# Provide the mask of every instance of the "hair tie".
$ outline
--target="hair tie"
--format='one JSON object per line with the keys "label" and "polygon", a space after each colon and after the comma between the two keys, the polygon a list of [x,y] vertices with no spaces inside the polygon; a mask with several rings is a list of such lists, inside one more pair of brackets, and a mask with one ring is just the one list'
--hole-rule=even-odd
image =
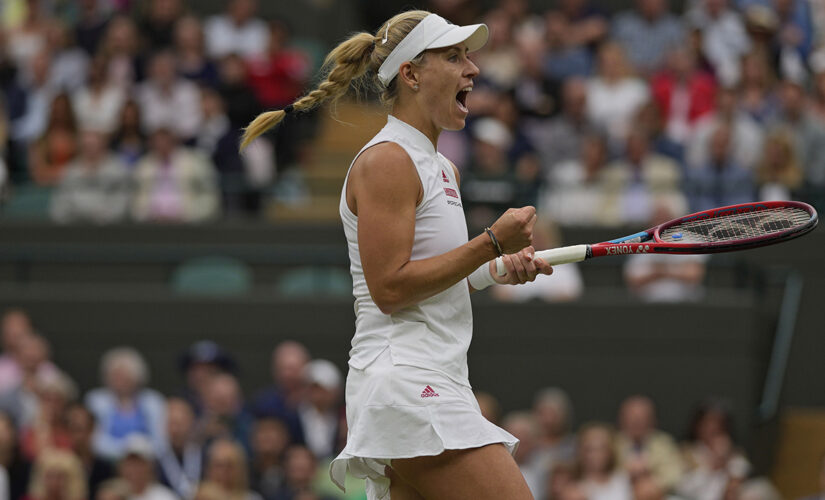
{"label": "hair tie", "polygon": [[294,108],[295,107],[291,104],[287,106],[282,110],[287,114],[293,112]]}

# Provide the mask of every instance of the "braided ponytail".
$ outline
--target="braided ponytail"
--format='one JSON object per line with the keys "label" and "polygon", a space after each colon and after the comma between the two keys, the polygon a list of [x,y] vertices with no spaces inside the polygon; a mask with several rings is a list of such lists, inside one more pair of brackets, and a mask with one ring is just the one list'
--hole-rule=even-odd
{"label": "braided ponytail", "polygon": [[[346,94],[354,81],[357,86],[377,86],[381,91],[381,100],[386,104],[391,103],[396,93],[395,79],[385,88],[381,86],[375,74],[382,63],[395,47],[429,12],[423,11],[407,11],[395,16],[382,25],[376,35],[365,32],[357,33],[340,44],[327,55],[323,66],[329,70],[325,80],[316,88],[283,110],[267,111],[259,114],[244,130],[240,146],[241,150],[262,134],[282,121],[288,112],[297,111],[308,111],[328,101],[335,102]],[[370,69],[372,74],[370,79],[366,78]]]}

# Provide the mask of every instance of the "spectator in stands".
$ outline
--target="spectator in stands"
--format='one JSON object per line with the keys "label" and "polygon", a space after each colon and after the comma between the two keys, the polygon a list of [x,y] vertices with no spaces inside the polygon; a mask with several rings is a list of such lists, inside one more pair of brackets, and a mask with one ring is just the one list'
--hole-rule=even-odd
{"label": "spectator in stands", "polygon": [[[516,178],[514,165],[508,160],[507,153],[513,143],[513,135],[501,121],[494,118],[481,118],[472,125],[473,144],[471,162],[468,169],[462,174],[461,185],[461,202],[463,203],[468,225],[473,230],[488,226],[510,206],[522,206],[523,187]],[[458,202],[458,193],[446,193]]]}
{"label": "spectator in stands", "polygon": [[588,116],[592,123],[604,129],[607,133],[612,149],[620,152],[631,128],[631,121],[637,110],[650,99],[649,91],[645,82],[634,76],[632,68],[627,61],[623,47],[615,42],[608,41],[599,48],[597,74],[587,82],[587,108]]}
{"label": "spectator in stands", "polygon": [[783,76],[792,78],[804,75],[806,63],[814,45],[816,34],[814,30],[814,24],[812,20],[811,5],[807,2],[800,0],[778,0],[771,3],[778,19],[778,31],[774,41],[774,51],[778,54],[779,68]]}
{"label": "spectator in stands", "polygon": [[150,0],[138,22],[139,30],[143,37],[149,51],[154,52],[171,48],[177,22],[184,15],[184,3],[180,0]]}
{"label": "spectator in stands", "polygon": [[782,500],[783,497],[773,484],[766,478],[757,477],[745,480],[737,489],[737,500]]}
{"label": "spectator in stands", "polygon": [[562,16],[566,26],[565,30],[566,36],[569,40],[571,45],[585,47],[592,52],[607,37],[610,26],[605,14],[597,3],[590,0],[559,0],[555,11]]}
{"label": "spectator in stands", "polygon": [[819,461],[818,478],[819,490],[818,494],[812,495],[799,500],[822,500],[825,496],[825,452],[820,457]]}
{"label": "spectator in stands", "polygon": [[87,490],[92,498],[96,495],[101,484],[114,476],[115,472],[110,462],[102,458],[94,452],[92,442],[96,426],[95,416],[82,404],[74,403],[65,412],[66,427],[72,450],[81,462],[87,483]]}
{"label": "spectator in stands", "polygon": [[30,146],[28,163],[31,178],[36,183],[43,186],[53,186],[57,184],[62,176],[65,169],[77,152],[78,144],[76,122],[68,94],[59,93],[51,103],[47,125],[42,135]]}
{"label": "spectator in stands", "polygon": [[150,131],[162,127],[171,129],[184,143],[195,137],[199,125],[202,119],[200,103],[200,91],[195,84],[177,75],[175,54],[168,50],[157,52],[151,59],[149,65],[148,77],[137,90],[137,100],[141,107],[144,130]]}
{"label": "spectator in stands", "polygon": [[576,469],[574,464],[569,462],[556,462],[549,468],[547,478],[548,480],[544,500],[559,500],[563,499],[565,490],[575,486],[576,482]]}
{"label": "spectator in stands", "polygon": [[230,54],[237,54],[245,58],[259,54],[267,48],[269,33],[265,22],[256,16],[257,0],[228,0],[224,13],[208,18],[205,27],[208,54],[213,58],[222,58]]}
{"label": "spectator in stands", "polygon": [[76,115],[79,129],[93,129],[110,134],[114,132],[118,124],[118,119],[127,96],[124,88],[114,84],[106,78],[108,61],[103,55],[93,58],[89,66],[88,77],[85,86],[79,89],[72,97],[73,109]]}
{"label": "spectator in stands", "polygon": [[253,421],[252,415],[245,409],[242,392],[236,378],[229,374],[221,373],[210,378],[205,395],[203,413],[200,418],[198,424],[202,436],[205,441],[222,438],[235,440],[241,444],[247,453],[251,450],[251,436]]}
{"label": "spectator in stands", "polygon": [[755,194],[754,190],[752,173],[742,167],[730,153],[731,133],[730,125],[720,124],[713,133],[710,139],[709,162],[702,168],[690,170],[687,176],[687,192],[690,199],[690,206],[692,211],[706,210],[715,207],[753,201]]}
{"label": "spectator in stands", "polygon": [[615,435],[613,430],[609,425],[598,423],[591,423],[582,427],[578,433],[576,462],[579,474],[579,484],[588,497],[609,500],[632,500],[632,493],[630,479],[627,473],[618,466],[615,448]]}
{"label": "spectator in stands", "polygon": [[306,367],[310,360],[310,356],[306,347],[297,341],[287,340],[278,344],[273,351],[271,359],[271,373],[273,385],[257,394],[252,405],[253,411],[257,416],[272,416],[282,419],[286,424],[290,433],[291,441],[295,443],[304,443],[304,435],[297,413],[297,409],[306,397],[306,391],[304,375]]}
{"label": "spectator in stands", "polygon": [[519,440],[519,445],[513,456],[534,498],[543,498],[545,494],[545,488],[547,483],[548,465],[540,459],[544,458],[538,453],[539,435],[539,429],[533,415],[528,412],[514,412],[504,416],[502,427]]}
{"label": "spectator in stands", "polygon": [[237,128],[245,127],[257,114],[260,110],[261,106],[247,80],[247,70],[243,59],[235,54],[229,54],[221,59],[219,63],[219,79],[218,90],[227,106],[227,113],[233,126]]}
{"label": "spectator in stands", "polygon": [[27,490],[31,471],[31,463],[23,458],[18,441],[18,433],[14,421],[11,416],[7,413],[0,411],[0,468],[6,471],[8,477],[7,490],[8,494],[7,499],[12,500],[18,499],[24,496]]}
{"label": "spectator in stands", "polygon": [[682,458],[679,449],[671,436],[656,428],[656,415],[653,400],[644,396],[631,396],[623,401],[618,414],[619,431],[616,438],[616,445],[619,465],[625,468],[634,480],[637,475],[651,474],[662,491],[669,491],[680,480],[683,470]]}
{"label": "spectator in stands", "polygon": [[650,83],[653,98],[661,111],[665,126],[667,137],[679,144],[685,144],[690,137],[697,121],[712,111],[715,103],[716,85],[712,76],[699,68],[695,52],[684,46],[673,48],[667,55],[663,71],[655,74]]}
{"label": "spectator in stands", "polygon": [[343,380],[339,369],[330,361],[317,358],[306,365],[304,374],[307,391],[305,401],[298,407],[298,413],[305,436],[305,441],[307,446],[317,459],[325,459],[333,457],[337,452],[340,416],[342,412]]}
{"label": "spectator in stands", "polygon": [[0,354],[0,395],[17,387],[22,381],[22,370],[20,361],[22,346],[25,338],[34,332],[29,315],[22,309],[13,308],[5,311],[0,322],[0,343],[2,343],[2,354]]}
{"label": "spectator in stands", "polygon": [[80,48],[75,45],[68,27],[62,21],[55,19],[49,19],[47,23],[47,48],[51,55],[51,61],[49,73],[50,86],[54,89],[64,91],[71,94],[79,89],[85,83],[89,59],[88,55]]}
{"label": "spectator in stands", "polygon": [[77,388],[73,381],[64,373],[60,371],[38,371],[35,380],[35,386],[36,404],[34,413],[32,418],[21,426],[20,442],[23,455],[26,459],[33,461],[45,450],[52,448],[71,449],[71,439],[67,429],[64,415],[67,405],[77,397]]}
{"label": "spectator in stands", "polygon": [[218,439],[209,446],[205,480],[214,483],[222,488],[226,493],[226,498],[234,500],[263,500],[259,494],[249,489],[248,484],[249,478],[245,451],[241,444],[229,439]]}
{"label": "spectator in stands", "polygon": [[75,455],[68,451],[53,449],[43,451],[33,465],[33,472],[26,500],[85,500],[88,496],[86,482],[80,461]]}
{"label": "spectator in stands", "polygon": [[74,36],[79,47],[83,49],[90,58],[96,55],[106,32],[107,26],[110,19],[109,14],[105,12],[101,2],[90,0],[78,2],[80,6],[77,20],[74,26]]}
{"label": "spectator in stands", "polygon": [[803,172],[797,160],[794,145],[794,137],[786,129],[778,128],[768,134],[764,147],[762,159],[756,173],[756,177],[759,188],[757,199],[762,200],[790,200],[795,198],[794,194],[801,187],[803,179]]}
{"label": "spectator in stands", "polygon": [[[491,293],[499,300],[511,302],[522,302],[537,298],[547,302],[564,302],[574,300],[580,297],[583,291],[583,281],[576,263],[554,266],[552,278],[548,279],[541,278],[518,287],[493,287]],[[561,246],[559,230],[552,221],[552,213],[548,213],[546,217],[537,220],[533,231],[533,248],[555,248]],[[579,196],[574,191],[573,196]]]}
{"label": "spectator in stands", "polygon": [[614,224],[643,224],[652,219],[656,205],[667,205],[677,212],[686,204],[680,189],[682,178],[681,168],[672,159],[651,151],[648,131],[637,128],[629,133],[624,155],[607,166],[603,174],[605,202],[609,212],[605,216],[605,221]]}
{"label": "spectator in stands", "polygon": [[20,23],[9,27],[7,44],[5,49],[17,66],[26,71],[35,57],[47,49],[47,40],[48,20],[45,7],[41,0],[27,0],[23,7],[23,17]]}
{"label": "spectator in stands", "polygon": [[537,149],[546,178],[552,177],[552,172],[556,165],[562,162],[579,158],[581,151],[582,138],[591,132],[593,128],[590,123],[587,113],[587,87],[584,79],[570,78],[563,83],[562,94],[561,114],[545,122],[532,123],[530,127],[525,127],[525,131]]}
{"label": "spectator in stands", "polygon": [[313,482],[316,476],[317,470],[317,461],[308,448],[298,445],[293,445],[287,450],[285,460],[285,482],[278,494],[271,498],[274,500],[297,500],[305,496],[319,500],[331,500],[331,498],[317,492],[313,487]]}
{"label": "spectator in stands", "polygon": [[560,11],[550,11],[545,16],[546,25],[545,29],[546,49],[543,64],[545,75],[554,80],[562,80],[573,77],[588,77],[592,69],[592,56],[591,52],[585,43],[577,43],[570,39],[572,29],[566,16]]}
{"label": "spectator in stands", "polygon": [[281,108],[295,101],[303,92],[310,78],[311,64],[309,57],[306,53],[291,45],[291,34],[289,26],[283,21],[279,20],[269,21],[269,45],[266,52],[251,58],[247,62],[248,77],[249,83],[261,105],[266,108]]}
{"label": "spectator in stands", "polygon": [[99,50],[96,56],[104,56],[109,62],[108,66],[107,79],[111,84],[128,91],[138,82],[144,79],[144,56],[140,49],[140,41],[136,26],[128,16],[117,16],[107,24],[106,31]]}
{"label": "spectator in stands", "polygon": [[666,490],[662,488],[652,475],[649,473],[643,473],[635,475],[631,478],[632,484],[633,500],[666,500],[671,497],[666,496]]}
{"label": "spectator in stands", "polygon": [[213,88],[218,86],[218,73],[217,66],[207,56],[205,52],[205,43],[203,29],[200,19],[194,16],[189,15],[179,18],[174,27],[174,48],[177,71],[182,77],[202,86]]}
{"label": "spectator in stands", "polygon": [[85,404],[94,414],[99,424],[94,437],[94,447],[97,453],[108,459],[117,459],[122,455],[132,433],[145,436],[156,450],[162,450],[166,439],[165,424],[165,399],[156,391],[147,387],[149,376],[148,366],[140,353],[133,348],[120,347],[107,351],[103,356],[101,362],[101,376],[104,386],[93,390],[86,394]]}
{"label": "spectator in stands", "polygon": [[0,205],[5,201],[10,183],[10,170],[7,164],[6,158],[9,151],[8,143],[9,131],[9,121],[5,101],[2,92],[2,88],[0,88]]}
{"label": "spectator in stands", "polygon": [[123,103],[117,123],[117,127],[110,144],[111,148],[115,154],[131,171],[146,152],[146,136],[142,130],[141,125],[141,121],[140,108],[136,101],[130,99]]}
{"label": "spectator in stands", "polygon": [[513,39],[512,20],[504,9],[493,9],[484,15],[484,21],[490,29],[490,37],[486,46],[478,52],[476,57],[480,66],[485,68],[484,75],[479,78],[489,82],[495,89],[504,90],[514,88],[523,70],[517,48]]}
{"label": "spectator in stands", "polygon": [[616,15],[612,22],[612,36],[621,44],[635,68],[643,75],[651,75],[664,67],[666,55],[671,51],[685,44],[686,36],[685,31],[679,19],[668,11],[668,0],[635,0],[635,10],[626,10]]}
{"label": "spectator in stands", "polygon": [[206,156],[196,150],[179,146],[177,137],[173,131],[167,128],[161,127],[152,132],[150,139],[150,149],[135,167],[134,176],[135,191],[132,206],[132,215],[137,221],[152,222],[200,222],[216,216],[219,212],[220,204],[215,168]]}
{"label": "spectator in stands", "polygon": [[774,91],[776,87],[775,78],[768,60],[768,55],[763,49],[754,49],[742,57],[742,78],[739,88],[739,105],[746,113],[759,123],[764,124],[774,121],[778,108],[778,101]]}
{"label": "spectator in stands", "polygon": [[205,449],[195,427],[195,416],[191,406],[182,398],[168,398],[166,402],[166,424],[167,442],[157,456],[159,480],[182,498],[188,499],[193,497],[198,484],[202,476]]}
{"label": "spectator in stands", "polygon": [[810,186],[820,189],[825,186],[825,155],[820,154],[825,148],[825,126],[809,106],[804,89],[801,84],[787,79],[780,83],[779,93],[780,97],[780,113],[776,125],[782,125],[789,128],[795,139],[795,151],[804,169],[805,180]]}
{"label": "spectator in stands", "polygon": [[58,369],[50,360],[50,347],[47,341],[39,334],[33,333],[22,337],[20,343],[18,360],[21,368],[21,378],[16,387],[8,391],[0,397],[0,410],[8,412],[19,427],[23,427],[33,423],[37,414],[37,394],[38,380],[53,378],[57,373]]}
{"label": "spectator in stands", "polygon": [[178,500],[177,496],[169,489],[157,482],[155,475],[155,453],[153,444],[144,436],[139,434],[129,435],[125,441],[118,464],[118,477],[127,483],[131,493],[130,500]]}
{"label": "spectator in stands", "polygon": [[718,79],[723,86],[736,85],[740,80],[741,76],[740,57],[749,51],[751,45],[742,19],[739,13],[729,6],[728,0],[702,0],[686,13],[686,21],[688,25],[701,31],[702,35],[702,52],[713,66]]}
{"label": "spectator in stands", "polygon": [[575,456],[576,440],[571,433],[573,416],[570,400],[566,393],[561,388],[547,388],[539,391],[534,400],[533,411],[540,430],[540,439],[537,453],[541,456],[541,461],[551,468],[553,463],[572,461]]}
{"label": "spectator in stands", "polygon": [[491,394],[487,392],[475,390],[474,394],[478,403],[482,415],[489,421],[497,425],[498,425],[501,417],[501,406],[497,399]]}
{"label": "spectator in stands", "polygon": [[236,364],[232,357],[218,344],[209,340],[193,343],[179,358],[178,365],[185,379],[185,385],[182,396],[192,407],[197,417],[203,412],[204,400],[212,377],[221,373],[228,373],[232,374],[236,372]]}
{"label": "spectator in stands", "polygon": [[86,130],[80,133],[80,151],[76,158],[69,163],[64,172],[51,201],[51,215],[54,220],[61,223],[86,222],[105,224],[123,220],[128,212],[130,201],[130,178],[128,169],[120,160],[107,149],[107,138],[104,133],[96,130]]}
{"label": "spectator in stands", "polygon": [[205,481],[200,484],[192,500],[225,500],[227,497],[227,492],[219,485],[213,482]]}
{"label": "spectator in stands", "polygon": [[709,159],[711,139],[714,133],[720,126],[725,125],[730,131],[730,152],[732,160],[737,164],[748,170],[753,170],[761,159],[763,135],[763,131],[759,123],[738,107],[738,91],[734,88],[720,88],[717,92],[715,110],[697,121],[693,134],[688,142],[685,155],[686,164],[689,169],[701,169],[708,163]]}
{"label": "spectator in stands", "polygon": [[731,480],[739,481],[747,476],[751,467],[744,454],[735,446],[732,435],[733,430],[732,417],[727,405],[720,401],[709,400],[699,404],[695,410],[689,427],[688,440],[684,448],[684,453],[687,470],[677,488],[676,493],[692,498],[707,499],[721,498]]}
{"label": "spectator in stands", "polygon": [[130,489],[128,484],[125,480],[118,478],[114,478],[103,482],[99,487],[95,496],[95,500],[130,500]]}
{"label": "spectator in stands", "polygon": [[252,440],[251,473],[251,486],[253,490],[260,492],[265,499],[270,499],[276,494],[283,484],[285,475],[283,461],[284,455],[290,441],[288,429],[283,421],[274,417],[261,417],[255,421]]}

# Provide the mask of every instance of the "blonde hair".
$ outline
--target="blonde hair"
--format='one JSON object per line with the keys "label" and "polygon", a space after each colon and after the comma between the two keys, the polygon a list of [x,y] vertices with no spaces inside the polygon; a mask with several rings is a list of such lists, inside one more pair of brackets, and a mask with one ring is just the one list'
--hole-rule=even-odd
{"label": "blonde hair", "polygon": [[[352,85],[357,89],[376,89],[379,93],[381,102],[388,106],[392,104],[397,97],[397,77],[385,86],[377,79],[377,72],[381,65],[393,50],[419,22],[431,13],[420,10],[412,10],[398,14],[384,23],[375,34],[360,32],[353,35],[333,49],[326,57],[323,66],[326,72],[326,77],[316,88],[292,104],[290,110],[301,111],[308,111],[328,101],[334,104],[348,92]],[[241,150],[259,136],[282,121],[287,113],[283,110],[261,112],[245,129],[240,146]],[[423,53],[410,61],[419,65],[423,59]]]}
{"label": "blonde hair", "polygon": [[[246,492],[248,488],[248,468],[245,451],[238,442],[227,438],[221,438],[214,441],[210,446],[208,452],[208,460],[207,465],[206,480],[214,482],[226,490],[229,495],[242,494]],[[232,461],[232,477],[230,485],[224,485],[215,480],[213,476],[213,470],[221,450],[228,454],[228,458]]]}
{"label": "blonde hair", "polygon": [[56,469],[64,473],[66,477],[65,491],[67,499],[80,500],[87,498],[87,488],[85,476],[80,460],[71,452],[57,449],[46,449],[40,453],[34,465],[34,471],[29,486],[29,495],[34,498],[43,498],[45,494],[45,477],[48,471]]}

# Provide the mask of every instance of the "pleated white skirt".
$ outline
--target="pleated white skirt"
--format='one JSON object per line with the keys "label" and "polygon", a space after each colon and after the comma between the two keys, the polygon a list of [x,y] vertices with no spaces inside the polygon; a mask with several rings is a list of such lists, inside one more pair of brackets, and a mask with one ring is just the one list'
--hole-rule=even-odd
{"label": "pleated white skirt", "polygon": [[371,500],[385,500],[389,498],[389,480],[385,474],[385,467],[394,459],[437,455],[446,450],[475,448],[494,443],[503,443],[512,454],[518,445],[518,439],[484,418],[470,387],[457,383],[442,373],[416,367],[392,364],[391,348],[387,349],[362,371],[350,366],[346,384],[346,407],[348,430],[346,447],[332,463],[330,469],[331,478],[342,490],[347,471],[355,477],[366,479],[367,496]]}

